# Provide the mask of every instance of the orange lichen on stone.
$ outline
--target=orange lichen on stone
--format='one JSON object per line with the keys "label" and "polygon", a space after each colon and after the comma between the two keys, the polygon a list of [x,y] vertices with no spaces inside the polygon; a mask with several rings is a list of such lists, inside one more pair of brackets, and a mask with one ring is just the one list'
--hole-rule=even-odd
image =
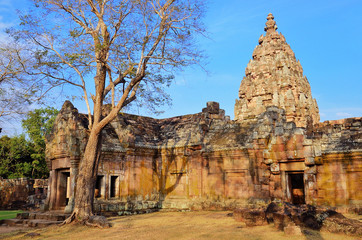
{"label": "orange lichen on stone", "polygon": [[362,176],[360,173],[362,170],[362,152],[353,152],[351,153],[338,153],[324,154],[321,156],[323,159],[323,165],[318,165],[318,173],[317,177],[318,193],[317,203],[322,205],[343,206],[349,205],[352,206],[359,206],[362,198]]}

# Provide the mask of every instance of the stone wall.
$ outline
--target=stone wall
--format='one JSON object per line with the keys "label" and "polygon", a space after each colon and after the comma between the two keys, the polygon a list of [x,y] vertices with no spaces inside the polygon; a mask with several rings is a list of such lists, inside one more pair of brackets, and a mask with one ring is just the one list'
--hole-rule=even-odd
{"label": "stone wall", "polygon": [[47,180],[41,179],[16,178],[18,179],[0,179],[0,209],[24,209],[29,207],[34,208],[40,207],[41,201],[46,198],[47,186]]}
{"label": "stone wall", "polygon": [[[98,174],[106,179],[108,183],[104,186],[106,190],[103,199],[114,200],[110,195],[110,188],[109,184],[111,175],[119,178],[119,193],[116,198],[122,202],[152,201],[157,202],[159,206],[166,208],[199,208],[205,202],[219,202],[220,207],[227,207],[226,199],[233,199],[238,202],[246,201],[249,197],[254,195],[254,190],[251,185],[252,181],[248,173],[249,165],[249,161],[244,150],[237,149],[231,150],[222,150],[211,152],[203,152],[201,148],[196,150],[190,150],[181,148],[154,150],[140,148],[135,151],[129,151],[126,155],[114,153],[106,153],[100,165]],[[247,182],[251,184],[243,184]]]}
{"label": "stone wall", "polygon": [[316,204],[330,206],[348,206],[352,208],[361,208],[362,204],[362,173],[362,152],[346,153],[323,154],[321,157],[324,165],[318,165],[317,171],[318,195],[316,199]]}
{"label": "stone wall", "polygon": [[[309,131],[304,128],[298,128],[293,122],[287,122],[284,110],[274,107],[268,107],[266,111],[255,120],[241,123],[237,121],[224,120],[210,124],[203,137],[203,141],[198,138],[199,145],[187,145],[175,147],[136,147],[123,152],[112,151],[104,152],[98,173],[104,176],[108,183],[111,176],[119,176],[119,202],[126,202],[133,203],[141,201],[155,201],[159,206],[167,208],[185,208],[198,209],[207,207],[222,209],[249,204],[253,202],[277,200],[292,201],[292,197],[287,185],[288,174],[292,172],[299,172],[304,174],[305,193],[305,202],[312,204],[325,204],[331,206],[352,206],[360,205],[360,187],[359,183],[361,176],[360,171],[361,147],[354,140],[349,144],[340,145],[346,141],[340,138],[341,143],[336,144],[340,160],[334,157],[326,150],[331,148],[330,140],[337,141],[332,137],[324,137],[329,131],[323,128],[324,136],[321,132],[322,128],[316,125],[314,130]],[[356,139],[361,130],[349,127],[351,121],[355,126],[358,119],[350,119],[346,125],[338,126],[345,131],[338,131],[347,139]],[[200,121],[192,121],[194,130],[204,131]],[[329,178],[328,174],[335,176],[331,181],[334,185],[329,186],[324,183]],[[109,186],[106,185],[106,193],[104,199],[109,199]],[[348,169],[343,171],[337,169],[345,169],[343,162],[349,161]],[[355,179],[358,183],[352,183],[344,178]],[[356,151],[352,154],[347,154],[342,151]],[[194,136],[201,136],[200,133],[193,132]],[[336,135],[337,128],[333,125],[333,130]],[[330,173],[329,168],[334,172]],[[187,123],[189,118],[185,118]],[[329,144],[329,148],[324,147]],[[339,182],[335,180],[341,178]]]}
{"label": "stone wall", "polygon": [[[135,116],[122,115],[105,129],[102,158],[99,167],[98,173],[105,181],[99,200],[106,200],[115,201],[110,196],[110,177],[116,177],[119,182],[117,193],[119,206],[123,206],[125,202],[130,203],[126,206],[139,206],[138,202],[157,202],[156,206],[167,208],[201,208],[206,204],[213,204],[219,208],[224,208],[236,202],[243,202],[253,195],[243,182],[251,181],[248,175],[249,161],[241,144],[236,144],[236,138],[243,139],[245,132],[240,125],[230,120],[224,115],[224,111],[220,109],[218,103],[210,102],[201,113],[159,120]],[[224,203],[227,198],[235,200]],[[240,191],[239,186],[245,190]],[[117,134],[111,135],[112,131]],[[128,139],[124,140],[125,135]]]}
{"label": "stone wall", "polygon": [[[315,124],[313,128],[298,128],[295,123],[287,121],[285,110],[277,107],[267,107],[265,112],[256,118],[242,121],[230,121],[219,108],[212,110],[215,103],[208,103],[208,107],[200,113],[160,120],[125,114],[120,115],[103,130],[102,158],[99,164],[96,203],[97,209],[110,209],[122,211],[143,211],[148,206],[152,209],[156,207],[184,209],[227,209],[254,203],[266,203],[273,200],[293,201],[293,194],[289,186],[291,174],[302,174],[304,187],[303,191],[305,203],[322,204],[333,206],[360,206],[360,184],[353,184],[353,179],[360,182],[361,154],[361,118]],[[59,159],[48,156],[52,171],[61,173],[67,170],[74,179],[77,172],[66,159],[73,159],[73,166],[77,166],[78,150],[73,152],[72,148],[62,148],[64,155]],[[65,122],[69,118],[72,123],[74,116],[66,114],[58,118]],[[81,125],[75,132],[86,131],[86,125]],[[46,146],[58,148],[57,142],[52,141]],[[70,130],[55,128],[62,134]],[[62,112],[78,114],[76,110],[70,111],[63,110]],[[81,133],[73,136],[82,137],[87,133]],[[67,103],[64,108],[73,108]],[[80,142],[80,139],[73,139],[72,142]],[[62,128],[68,128],[66,124],[62,123]],[[68,127],[74,127],[80,123],[75,123]],[[60,189],[55,183],[53,189]],[[55,132],[53,139],[59,138]]]}
{"label": "stone wall", "polygon": [[347,206],[361,208],[362,204],[362,117],[358,118],[353,118],[331,121],[327,121],[315,125],[314,134],[316,145],[320,153],[317,161],[321,163],[317,169],[318,197],[316,200],[316,204],[338,206]]}

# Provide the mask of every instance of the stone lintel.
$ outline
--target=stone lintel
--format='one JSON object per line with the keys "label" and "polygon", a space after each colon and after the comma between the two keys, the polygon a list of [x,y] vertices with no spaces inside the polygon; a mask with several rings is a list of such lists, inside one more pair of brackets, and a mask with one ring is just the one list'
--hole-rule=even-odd
{"label": "stone lintel", "polygon": [[52,170],[65,168],[69,168],[71,167],[71,163],[69,158],[59,158],[61,159],[56,159],[52,160],[52,165],[51,163],[52,169]]}
{"label": "stone lintel", "polygon": [[284,163],[280,163],[280,171],[304,171],[305,169],[305,165],[304,161],[302,162],[292,162]]}

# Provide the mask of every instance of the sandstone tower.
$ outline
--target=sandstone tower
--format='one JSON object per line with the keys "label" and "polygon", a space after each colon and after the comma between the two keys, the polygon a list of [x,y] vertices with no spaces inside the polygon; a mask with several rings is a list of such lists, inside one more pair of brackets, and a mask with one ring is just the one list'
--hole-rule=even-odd
{"label": "sandstone tower", "polygon": [[308,80],[303,74],[303,70],[299,60],[296,60],[294,53],[286,42],[285,38],[282,34],[277,32],[277,27],[272,14],[270,13],[267,18],[266,25],[264,29],[267,33],[259,38],[259,44],[253,52],[252,59],[248,64],[245,71],[245,76],[241,83],[239,91],[239,98],[236,102],[234,111],[236,120],[242,120],[253,119],[258,115],[266,111],[266,108],[270,106],[276,106],[285,110],[287,122],[294,121],[298,127],[305,127],[310,124],[314,124],[319,122],[319,110],[315,99],[312,98],[311,89]]}

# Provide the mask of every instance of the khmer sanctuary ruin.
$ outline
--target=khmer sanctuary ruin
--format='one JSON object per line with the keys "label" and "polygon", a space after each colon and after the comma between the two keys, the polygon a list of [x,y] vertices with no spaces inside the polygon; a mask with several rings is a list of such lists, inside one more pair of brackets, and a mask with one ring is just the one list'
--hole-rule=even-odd
{"label": "khmer sanctuary ruin", "polygon": [[[241,82],[238,99],[235,104],[235,120],[230,120],[217,102],[208,102],[199,113],[163,119],[157,119],[123,113],[119,114],[102,132],[102,151],[96,184],[94,210],[99,211],[126,212],[136,210],[169,209],[231,209],[252,204],[267,204],[274,201],[337,207],[341,209],[362,209],[362,117],[321,122],[317,102],[312,96],[311,88],[300,63],[283,35],[279,33],[273,15],[269,13],[265,28],[265,35],[261,36],[250,61],[246,67],[245,75]],[[78,187],[76,183],[79,165],[88,136],[88,124],[87,115],[78,112],[71,102],[66,101],[56,119],[52,134],[47,137],[46,158],[50,174],[46,207],[51,210],[63,210],[68,213],[72,211],[74,202],[74,194]],[[104,111],[109,111],[105,105]]]}

